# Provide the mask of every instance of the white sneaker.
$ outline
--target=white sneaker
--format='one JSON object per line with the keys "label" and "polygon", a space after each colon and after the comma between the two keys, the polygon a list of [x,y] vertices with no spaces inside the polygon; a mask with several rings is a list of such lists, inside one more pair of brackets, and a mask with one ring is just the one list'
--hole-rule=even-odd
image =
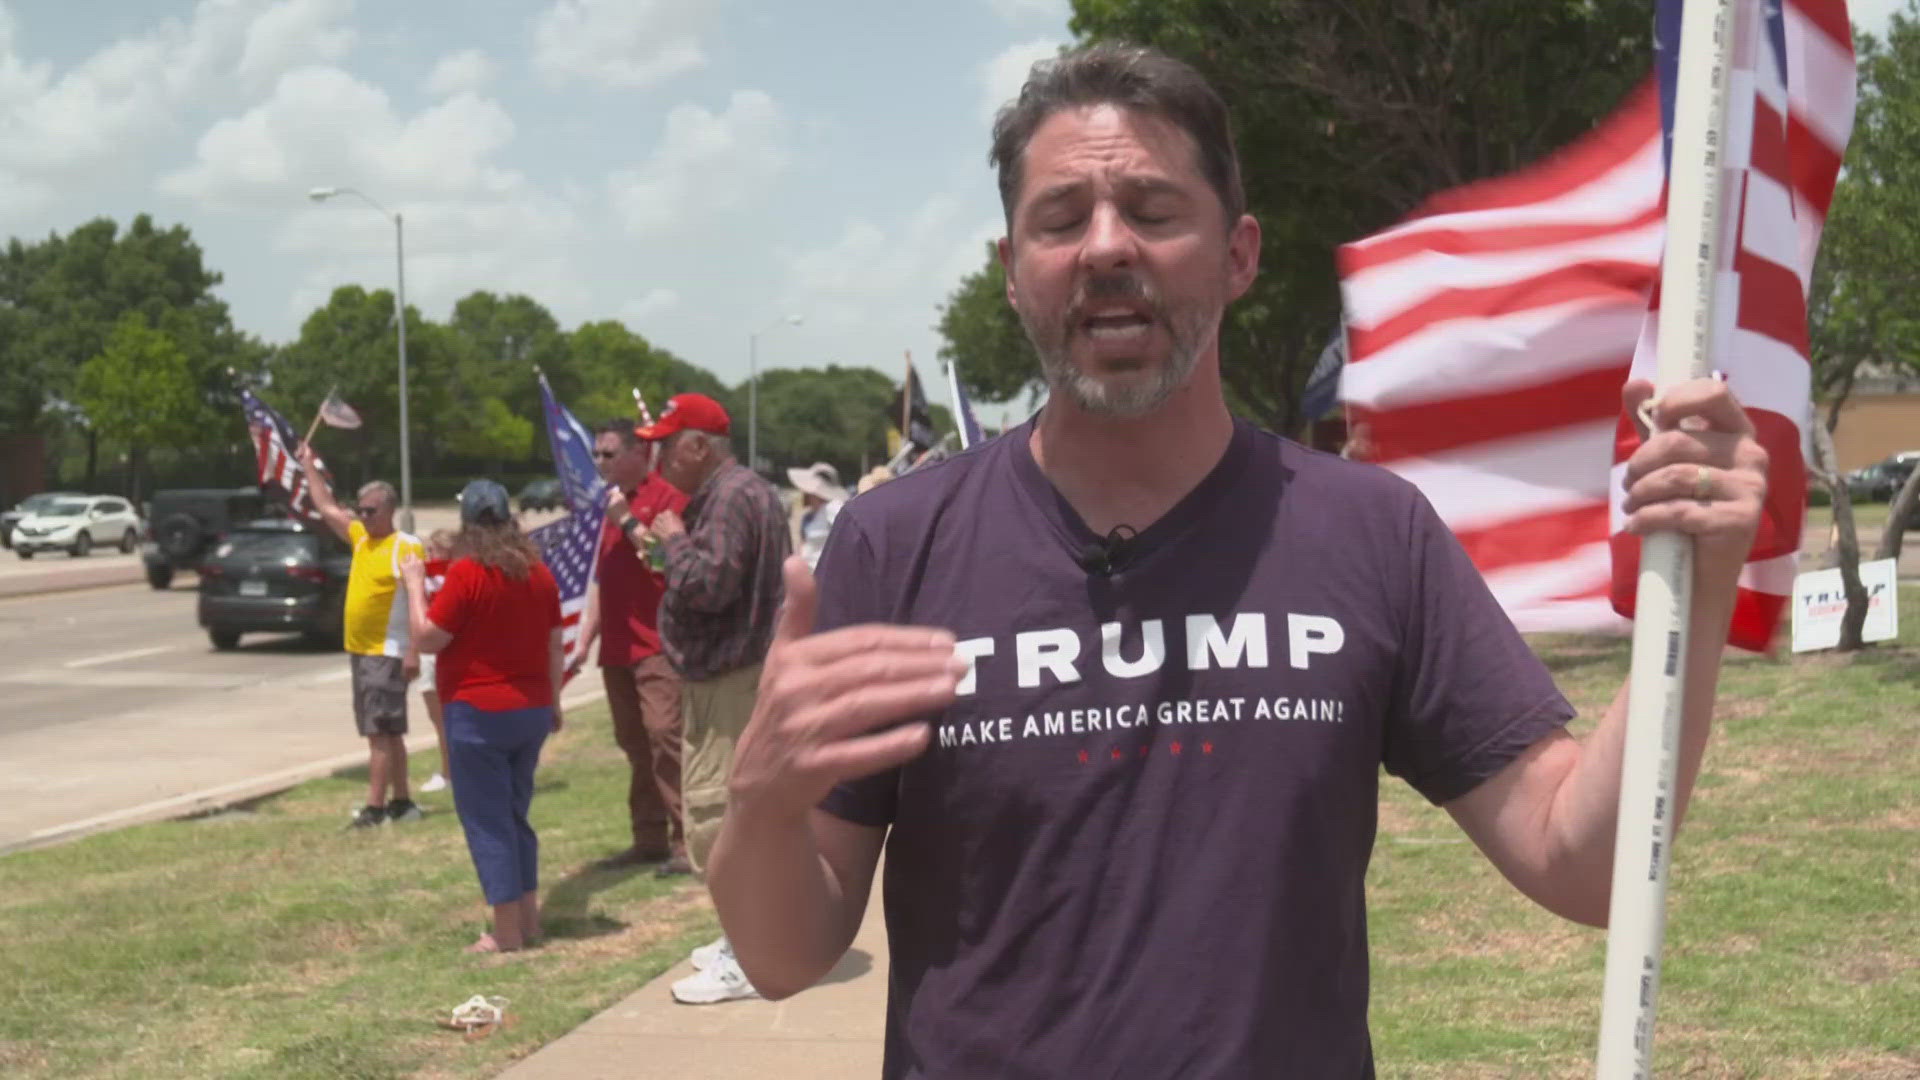
{"label": "white sneaker", "polygon": [[673,983],[671,990],[673,999],[679,1003],[693,1005],[712,1004],[755,997],[759,994],[750,983],[734,959],[730,955],[719,957],[712,966]]}
{"label": "white sneaker", "polygon": [[714,941],[693,949],[690,955],[690,962],[695,971],[703,971],[712,967],[723,958],[730,959],[734,956],[728,939],[724,935]]}
{"label": "white sneaker", "polygon": [[446,790],[449,785],[445,777],[440,772],[436,772],[419,788],[422,793],[434,793]]}

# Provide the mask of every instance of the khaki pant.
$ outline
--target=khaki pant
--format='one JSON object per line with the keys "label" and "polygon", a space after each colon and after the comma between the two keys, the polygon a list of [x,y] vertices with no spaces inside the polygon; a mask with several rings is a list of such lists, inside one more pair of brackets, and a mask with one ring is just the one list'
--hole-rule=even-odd
{"label": "khaki pant", "polygon": [[655,654],[630,667],[601,668],[617,743],[628,759],[631,771],[628,798],[633,850],[650,855],[683,854],[685,843],[682,826],[681,779],[682,730],[680,681],[665,656]]}
{"label": "khaki pant", "polygon": [[704,874],[708,856],[718,835],[727,799],[727,785],[735,747],[753,712],[762,668],[757,663],[708,680],[685,682],[682,687],[684,737],[682,773],[686,839],[689,857],[697,873]]}

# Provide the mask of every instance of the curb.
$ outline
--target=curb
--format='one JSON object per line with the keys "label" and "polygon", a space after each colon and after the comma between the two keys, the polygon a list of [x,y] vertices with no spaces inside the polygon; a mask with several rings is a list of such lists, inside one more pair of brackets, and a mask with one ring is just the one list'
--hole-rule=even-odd
{"label": "curb", "polygon": [[[303,782],[366,763],[366,750],[349,753],[100,815],[39,830],[20,840],[0,844],[0,856],[55,845],[130,826],[209,813],[296,787]],[[409,738],[406,744],[409,755],[437,748],[437,737],[429,730]],[[601,700],[605,695],[604,688],[595,688],[577,695],[562,695],[562,706],[573,707]]]}

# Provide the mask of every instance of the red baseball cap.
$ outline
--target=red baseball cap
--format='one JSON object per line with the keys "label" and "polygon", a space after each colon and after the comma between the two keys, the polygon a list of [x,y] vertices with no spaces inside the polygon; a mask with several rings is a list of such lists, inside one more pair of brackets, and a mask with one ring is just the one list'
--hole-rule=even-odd
{"label": "red baseball cap", "polygon": [[680,431],[696,430],[726,437],[730,431],[730,419],[724,408],[712,398],[696,393],[686,393],[671,397],[654,424],[635,428],[635,436],[644,441],[660,441]]}

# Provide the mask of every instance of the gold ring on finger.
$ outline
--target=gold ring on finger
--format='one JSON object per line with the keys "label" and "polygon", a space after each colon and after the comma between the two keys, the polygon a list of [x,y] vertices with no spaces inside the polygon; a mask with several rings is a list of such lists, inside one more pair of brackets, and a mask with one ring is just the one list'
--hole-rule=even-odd
{"label": "gold ring on finger", "polygon": [[1713,483],[1711,468],[1705,465],[1698,465],[1694,485],[1694,498],[1701,503],[1709,502],[1712,493]]}

